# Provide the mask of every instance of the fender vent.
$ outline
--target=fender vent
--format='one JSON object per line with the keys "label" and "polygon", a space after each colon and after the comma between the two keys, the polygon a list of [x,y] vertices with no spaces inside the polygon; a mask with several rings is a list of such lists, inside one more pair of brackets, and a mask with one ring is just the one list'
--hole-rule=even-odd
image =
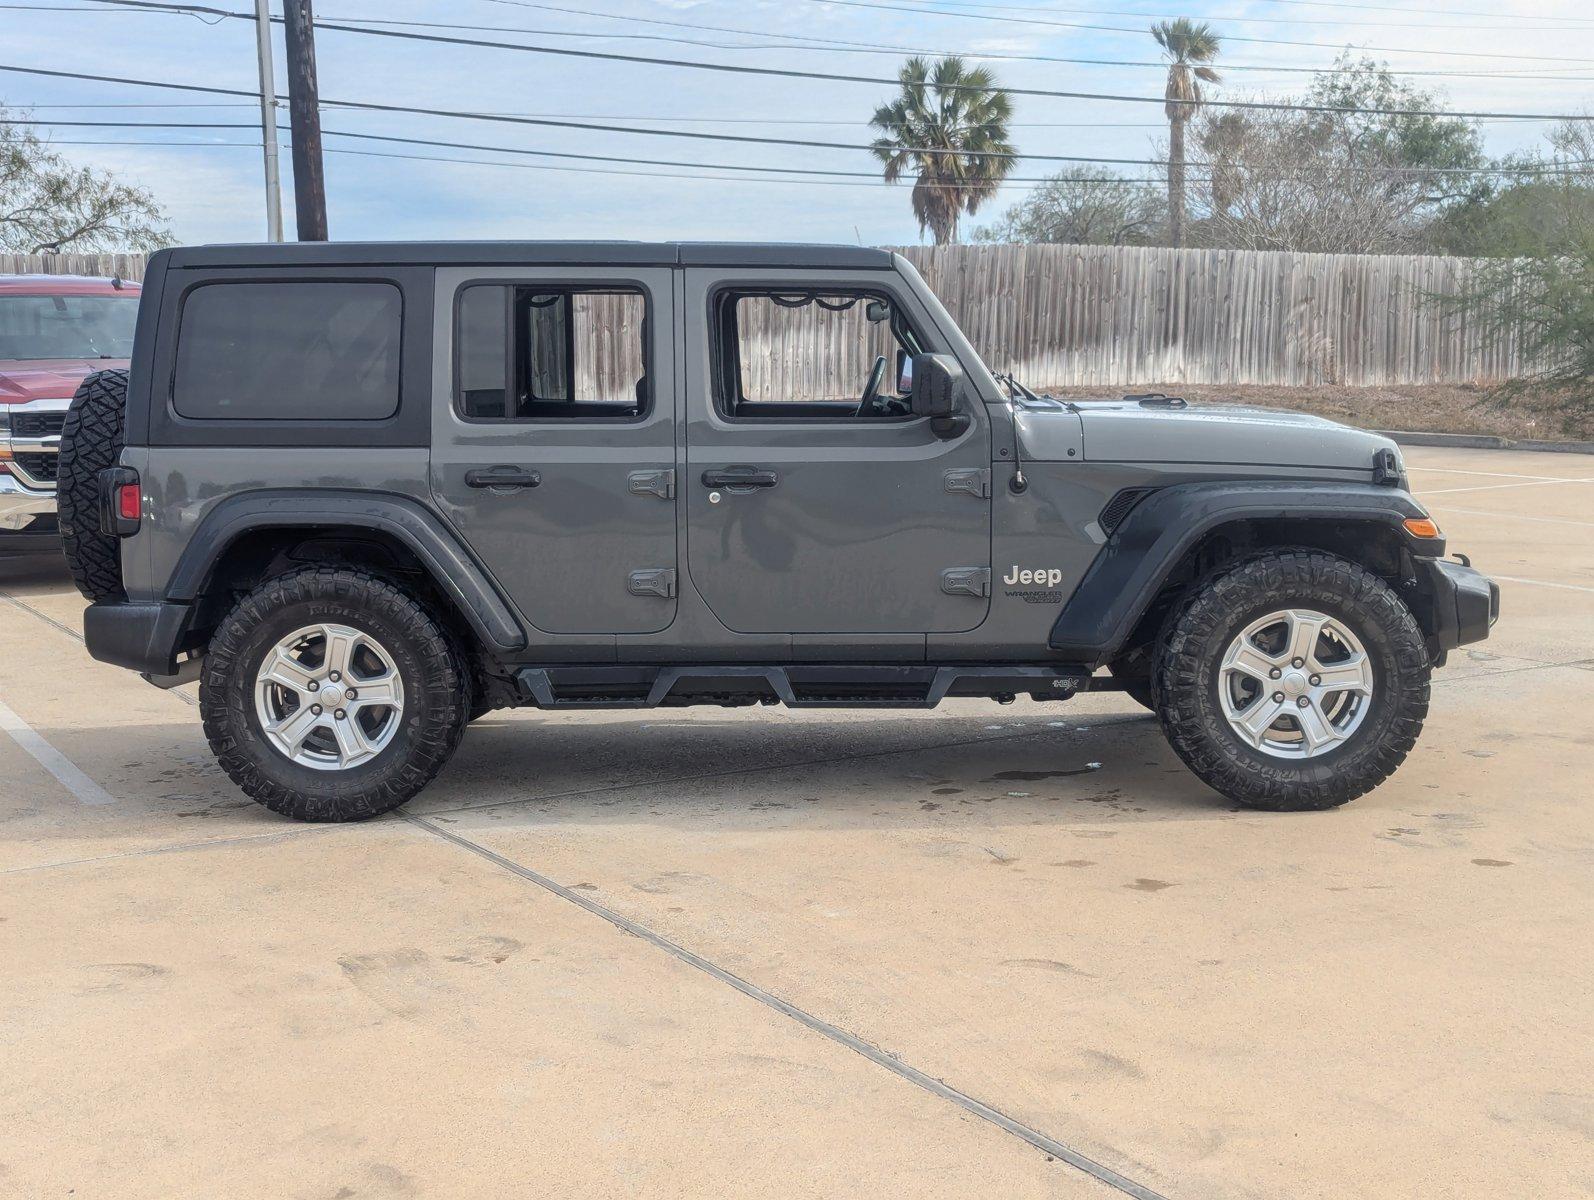
{"label": "fender vent", "polygon": [[1111,534],[1135,506],[1155,489],[1149,488],[1127,488],[1116,493],[1099,514],[1098,523],[1105,533]]}

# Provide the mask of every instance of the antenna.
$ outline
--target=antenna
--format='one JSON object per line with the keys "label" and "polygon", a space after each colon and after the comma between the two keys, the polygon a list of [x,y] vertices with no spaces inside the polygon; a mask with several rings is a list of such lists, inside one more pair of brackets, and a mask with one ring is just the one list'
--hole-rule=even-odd
{"label": "antenna", "polygon": [[1014,465],[1015,469],[1013,477],[1009,482],[1009,490],[1014,494],[1021,494],[1027,491],[1028,484],[1024,472],[1021,451],[1021,440],[1019,436],[1017,398],[1021,392],[1033,396],[1030,392],[1009,373],[995,376],[1007,389]]}

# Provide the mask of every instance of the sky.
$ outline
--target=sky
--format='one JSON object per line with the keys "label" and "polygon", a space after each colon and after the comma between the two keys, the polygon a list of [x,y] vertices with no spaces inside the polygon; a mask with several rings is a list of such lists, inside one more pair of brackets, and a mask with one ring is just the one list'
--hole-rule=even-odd
{"label": "sky", "polygon": [[[1463,110],[1542,113],[1594,112],[1594,12],[1581,0],[1336,0],[1208,0],[1170,5],[1154,0],[372,0],[315,0],[317,21],[426,22],[381,27],[494,42],[492,46],[454,46],[323,29],[316,35],[321,98],[624,124],[652,129],[840,142],[844,148],[778,146],[335,109],[324,110],[329,226],[333,239],[538,238],[741,239],[911,244],[924,240],[911,214],[907,184],[725,179],[726,171],[540,158],[335,137],[330,130],[620,157],[810,170],[875,171],[867,126],[875,107],[893,96],[887,83],[775,78],[521,52],[505,48],[517,44],[891,79],[909,52],[958,53],[989,66],[1006,86],[1160,98],[1164,76],[1146,26],[1166,16],[1207,20],[1223,38],[1221,97],[1298,94],[1311,76],[1279,68],[1325,68],[1346,46],[1389,65]],[[0,105],[31,111],[43,133],[72,161],[112,171],[155,195],[178,242],[257,241],[267,232],[257,104],[244,97],[207,97],[93,80],[54,79],[0,71]],[[112,8],[95,0],[0,0],[0,64],[248,90],[259,88],[252,20]],[[1136,159],[1157,157],[1161,104],[1017,96],[1012,137],[1022,153]],[[1539,147],[1548,122],[1489,120],[1482,127],[1489,153]],[[59,124],[70,120],[254,123],[253,129],[92,128]],[[1028,186],[1010,182],[964,229],[981,225],[1024,197]],[[294,236],[287,134],[282,135],[284,213]],[[1026,161],[1013,174],[1044,176],[1062,164]],[[254,0],[199,0],[227,11],[252,12]],[[275,32],[278,91],[286,91],[280,24]],[[1044,59],[1107,59],[1146,65],[1097,66]]]}

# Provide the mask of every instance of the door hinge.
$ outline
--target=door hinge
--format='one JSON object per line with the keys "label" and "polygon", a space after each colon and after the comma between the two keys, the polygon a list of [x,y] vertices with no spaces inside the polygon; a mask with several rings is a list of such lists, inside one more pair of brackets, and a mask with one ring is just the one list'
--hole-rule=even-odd
{"label": "door hinge", "polygon": [[628,475],[628,492],[637,495],[650,495],[663,500],[673,499],[675,495],[675,471],[671,469],[659,470],[635,471]]}
{"label": "door hinge", "polygon": [[672,569],[646,569],[631,572],[628,578],[628,590],[632,595],[671,598],[676,596],[676,571]]}
{"label": "door hinge", "polygon": [[952,595],[968,595],[978,597],[990,596],[991,569],[986,567],[960,567],[944,569],[941,573],[941,589],[944,593]]}
{"label": "door hinge", "polygon": [[989,468],[970,468],[968,469],[951,469],[944,472],[944,490],[948,493],[968,494],[978,498],[988,498],[991,493],[991,472]]}

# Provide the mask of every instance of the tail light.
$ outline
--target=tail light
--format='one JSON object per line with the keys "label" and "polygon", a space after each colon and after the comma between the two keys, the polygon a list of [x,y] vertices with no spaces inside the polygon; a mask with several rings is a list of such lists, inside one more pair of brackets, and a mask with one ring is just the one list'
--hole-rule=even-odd
{"label": "tail light", "polygon": [[101,532],[109,536],[128,537],[138,532],[142,510],[142,497],[140,480],[136,471],[126,467],[112,467],[101,471],[98,478],[100,487],[100,520]]}
{"label": "tail light", "polygon": [[125,482],[118,485],[116,491],[116,509],[118,518],[122,521],[139,521],[142,509],[141,486],[138,480],[131,482]]}

